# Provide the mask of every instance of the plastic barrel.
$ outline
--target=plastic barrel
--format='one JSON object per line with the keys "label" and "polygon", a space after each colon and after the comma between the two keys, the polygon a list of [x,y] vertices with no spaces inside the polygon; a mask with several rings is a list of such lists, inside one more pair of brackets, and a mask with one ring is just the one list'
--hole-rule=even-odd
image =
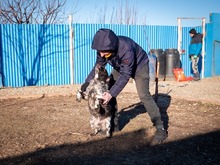
{"label": "plastic barrel", "polygon": [[177,49],[167,49],[165,50],[166,58],[166,78],[175,78],[173,71],[174,68],[180,68],[180,55]]}
{"label": "plastic barrel", "polygon": [[162,50],[164,49],[150,49],[150,53],[155,55],[157,58],[157,62],[159,62],[159,68],[158,66],[159,70],[158,73],[158,77],[159,79],[163,79],[163,80],[165,79],[166,69],[166,56],[164,51]]}

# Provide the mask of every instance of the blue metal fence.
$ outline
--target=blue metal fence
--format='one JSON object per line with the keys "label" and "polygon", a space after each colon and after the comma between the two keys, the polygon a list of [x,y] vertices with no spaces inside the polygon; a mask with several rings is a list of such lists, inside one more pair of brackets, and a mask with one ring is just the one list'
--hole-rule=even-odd
{"label": "blue metal fence", "polygon": [[210,14],[210,23],[206,24],[206,43],[205,48],[206,46],[205,66],[205,77],[218,76],[220,75],[220,59],[219,46],[218,41],[220,41],[220,13],[214,13]]}
{"label": "blue metal fence", "polygon": [[[96,51],[92,50],[91,47],[92,39],[96,31],[101,28],[107,28],[111,29],[118,35],[124,35],[132,38],[136,42],[142,46],[148,53],[150,49],[164,49],[173,48],[177,49],[177,26],[156,26],[134,25],[123,25],[101,24],[74,24],[74,62],[74,83],[78,84],[79,83],[83,83],[86,77],[90,71],[94,64],[96,59]],[[111,67],[107,66],[108,71],[111,72]]]}
{"label": "blue metal fence", "polygon": [[220,41],[215,40],[213,43],[213,48],[212,63],[212,76],[220,76],[220,65],[219,67],[220,59]]}
{"label": "blue metal fence", "polygon": [[[2,73],[3,85],[7,87],[18,87],[36,85],[40,86],[45,85],[55,85],[70,84],[70,60],[69,25],[0,25],[0,43],[1,41],[0,50],[0,75]],[[144,48],[148,53],[150,49],[163,49],[163,50],[172,48],[177,49],[177,26],[167,26],[123,25],[101,24],[73,24],[74,34],[74,84],[82,84],[96,61],[96,53],[91,47],[92,39],[96,31],[100,28],[110,28],[118,35],[124,35],[130,37]],[[182,27],[183,32],[182,36],[183,40],[182,45],[182,49],[186,50],[185,55],[181,55],[181,62],[186,76],[191,75],[191,71],[190,62],[188,56],[188,47],[190,40],[189,31],[192,27]],[[197,27],[197,31],[201,32],[201,27]],[[112,71],[109,65],[107,67],[108,71]],[[210,76],[207,73],[206,76]]]}
{"label": "blue metal fence", "polygon": [[45,85],[47,84],[52,85],[69,84],[70,80],[69,69],[69,28],[65,25],[1,25],[1,39],[2,47],[1,51],[2,61],[2,73],[4,86],[18,87],[25,86],[40,85]]}

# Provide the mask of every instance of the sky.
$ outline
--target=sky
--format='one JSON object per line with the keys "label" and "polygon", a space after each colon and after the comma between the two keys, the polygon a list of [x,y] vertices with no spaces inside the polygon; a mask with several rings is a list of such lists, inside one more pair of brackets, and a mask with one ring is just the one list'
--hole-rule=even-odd
{"label": "sky", "polygon": [[[195,18],[193,19],[182,19],[181,22],[182,26],[201,26],[202,22],[202,18],[206,18],[206,23],[209,23],[210,13],[220,13],[220,0],[127,0],[130,9],[133,8],[137,13],[137,24],[156,25],[177,26],[177,18]],[[120,3],[125,4],[126,0],[67,0],[67,6],[66,13],[72,13],[68,11],[70,11],[75,5],[76,9],[73,15],[73,23],[98,23],[98,19],[102,16],[105,10],[106,17],[110,16],[113,10],[118,7]]]}

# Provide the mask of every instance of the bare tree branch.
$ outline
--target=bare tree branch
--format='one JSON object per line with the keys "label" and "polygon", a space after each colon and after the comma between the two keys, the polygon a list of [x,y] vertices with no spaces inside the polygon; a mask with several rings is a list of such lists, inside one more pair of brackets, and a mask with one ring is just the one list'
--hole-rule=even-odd
{"label": "bare tree branch", "polygon": [[[1,0],[0,5],[0,23],[24,24],[30,24],[28,23],[37,24],[41,23],[44,24],[48,24],[61,23],[65,22],[68,18],[68,14],[64,14],[65,10],[66,0]],[[76,9],[76,5],[74,9],[75,10]]]}
{"label": "bare tree branch", "polygon": [[[102,7],[98,9],[97,15],[98,17],[99,23],[106,23],[108,22],[112,24],[130,24],[132,25],[137,24],[138,20],[138,14],[139,14],[135,4],[131,4],[129,0],[116,0],[117,7],[113,7],[112,12],[110,12],[106,10],[108,5],[107,4],[107,0],[105,6],[106,7]],[[101,12],[103,11],[102,9],[104,8],[105,10],[105,12]],[[145,21],[147,20],[144,20],[145,23],[142,24],[146,24],[146,22]],[[106,19],[109,18],[109,20]]]}

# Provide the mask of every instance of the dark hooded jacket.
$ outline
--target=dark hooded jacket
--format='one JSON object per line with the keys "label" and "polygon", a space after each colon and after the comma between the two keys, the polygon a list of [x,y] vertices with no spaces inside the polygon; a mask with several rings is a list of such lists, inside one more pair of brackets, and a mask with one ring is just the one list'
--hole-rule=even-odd
{"label": "dark hooded jacket", "polygon": [[[120,73],[118,79],[109,91],[110,94],[114,97],[115,97],[120,93],[127,83],[132,76],[133,79],[135,75],[144,65],[148,64],[149,60],[148,61],[147,53],[136,43],[130,38],[123,36],[116,36],[114,32],[112,30],[108,29],[101,29],[97,31],[97,32],[94,36],[92,44],[92,49],[97,50],[97,57],[96,64],[88,76],[85,82],[89,82],[94,76],[94,69],[97,64],[104,66],[108,63],[109,64],[116,70]],[[109,51],[113,52],[113,55],[106,59],[105,57],[101,57],[99,51]]]}
{"label": "dark hooded jacket", "polygon": [[200,56],[202,48],[202,41],[203,35],[199,33],[196,33],[191,39],[191,41],[189,47],[189,57],[193,56],[195,55]]}

